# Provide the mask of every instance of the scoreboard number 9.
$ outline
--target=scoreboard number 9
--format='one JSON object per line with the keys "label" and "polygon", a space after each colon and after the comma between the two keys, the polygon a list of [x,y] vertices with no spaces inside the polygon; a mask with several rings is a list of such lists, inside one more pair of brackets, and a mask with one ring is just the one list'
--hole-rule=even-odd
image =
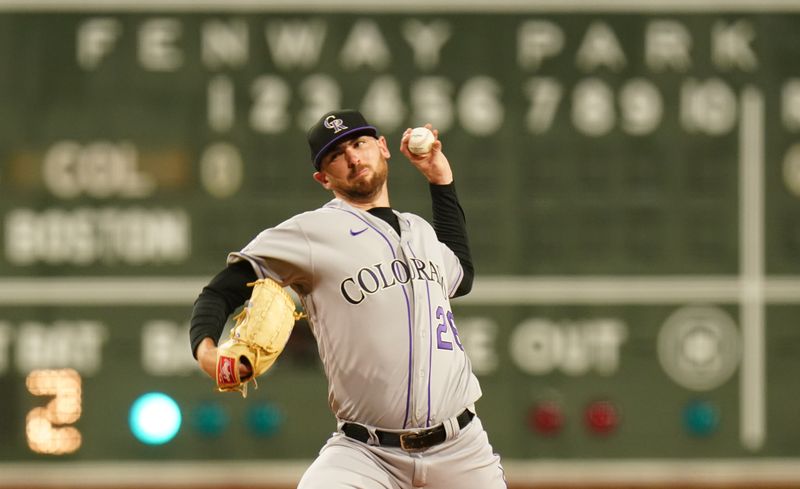
{"label": "scoreboard number 9", "polygon": [[81,377],[75,369],[38,369],[30,372],[26,379],[27,390],[35,396],[50,396],[54,397],[43,407],[35,407],[26,416],[26,436],[28,445],[32,451],[43,454],[62,455],[75,452],[80,448],[82,440],[80,431],[72,425],[80,418],[82,409]]}

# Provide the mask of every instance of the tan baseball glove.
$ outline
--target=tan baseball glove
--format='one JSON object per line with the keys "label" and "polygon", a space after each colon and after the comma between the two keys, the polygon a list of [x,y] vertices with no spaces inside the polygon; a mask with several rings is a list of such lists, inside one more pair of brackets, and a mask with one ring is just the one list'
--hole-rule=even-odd
{"label": "tan baseball glove", "polygon": [[[247,384],[252,380],[256,386],[255,378],[269,369],[283,350],[291,333],[296,321],[305,315],[296,311],[294,302],[289,294],[277,283],[270,279],[261,279],[247,285],[253,287],[251,298],[241,312],[234,318],[236,322],[228,340],[218,346],[217,354],[216,373],[217,386],[220,391],[239,391],[245,398],[247,394]],[[249,364],[253,374],[241,379],[239,367],[241,363]]]}

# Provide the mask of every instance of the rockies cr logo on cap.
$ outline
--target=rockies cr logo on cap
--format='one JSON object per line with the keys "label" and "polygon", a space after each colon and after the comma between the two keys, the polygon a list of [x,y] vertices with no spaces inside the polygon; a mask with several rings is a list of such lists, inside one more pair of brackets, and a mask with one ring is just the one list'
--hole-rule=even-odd
{"label": "rockies cr logo on cap", "polygon": [[310,128],[307,134],[307,138],[311,152],[311,157],[316,169],[320,169],[321,161],[325,154],[346,138],[353,138],[365,133],[378,139],[379,134],[377,129],[366,121],[361,113],[352,109],[338,109],[326,113]]}
{"label": "rockies cr logo on cap", "polygon": [[329,129],[333,129],[334,134],[338,133],[343,130],[348,129],[348,127],[344,125],[343,119],[338,118],[334,115],[330,115],[325,119],[324,123],[324,127]]}

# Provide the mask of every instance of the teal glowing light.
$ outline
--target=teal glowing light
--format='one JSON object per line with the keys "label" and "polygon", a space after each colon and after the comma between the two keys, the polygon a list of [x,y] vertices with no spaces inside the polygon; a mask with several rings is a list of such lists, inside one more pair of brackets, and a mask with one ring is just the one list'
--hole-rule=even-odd
{"label": "teal glowing light", "polygon": [[247,425],[250,431],[257,436],[266,437],[270,437],[278,433],[283,423],[283,415],[280,409],[276,406],[270,403],[252,405],[247,413]]}
{"label": "teal glowing light", "polygon": [[151,445],[160,445],[168,442],[176,435],[180,428],[182,417],[178,404],[168,395],[158,392],[150,392],[139,397],[132,405],[129,415],[129,425],[132,432],[137,439],[143,443]]}
{"label": "teal glowing light", "polygon": [[683,418],[684,426],[691,435],[702,437],[709,436],[719,429],[720,415],[718,408],[712,402],[701,400],[693,400],[686,405],[683,412]]}
{"label": "teal glowing light", "polygon": [[215,402],[204,402],[197,406],[192,413],[191,417],[192,425],[199,433],[205,436],[214,437],[221,435],[225,430],[229,423],[229,419],[225,411],[219,403]]}

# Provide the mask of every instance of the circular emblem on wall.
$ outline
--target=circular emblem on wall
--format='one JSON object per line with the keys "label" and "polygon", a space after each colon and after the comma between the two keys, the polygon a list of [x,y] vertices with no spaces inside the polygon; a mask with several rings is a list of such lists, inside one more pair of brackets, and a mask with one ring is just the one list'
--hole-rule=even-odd
{"label": "circular emblem on wall", "polygon": [[688,306],[675,311],[663,324],[658,335],[657,347],[660,364],[669,377],[678,384],[691,390],[704,391],[718,387],[729,379],[739,365],[741,354],[741,343],[739,330],[733,319],[722,309],[715,307]]}

